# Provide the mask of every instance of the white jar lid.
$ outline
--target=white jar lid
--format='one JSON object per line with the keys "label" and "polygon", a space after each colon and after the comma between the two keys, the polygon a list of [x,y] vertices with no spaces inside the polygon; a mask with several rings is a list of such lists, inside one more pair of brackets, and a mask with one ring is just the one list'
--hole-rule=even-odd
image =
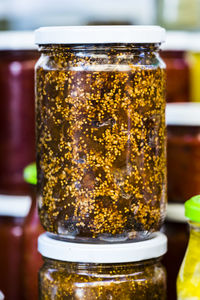
{"label": "white jar lid", "polygon": [[37,49],[37,47],[34,43],[34,32],[32,31],[0,31],[0,51],[3,50],[32,50]]}
{"label": "white jar lid", "polygon": [[170,203],[168,203],[167,207],[167,211],[166,220],[169,221],[179,223],[187,223],[187,218],[185,216],[185,209],[184,204]]}
{"label": "white jar lid", "polygon": [[166,121],[167,125],[187,126],[200,126],[200,103],[168,103],[166,109]]}
{"label": "white jar lid", "polygon": [[36,30],[35,35],[35,40],[36,44],[85,44],[120,43],[161,43],[165,41],[165,29],[158,26],[133,26],[72,26],[43,27]]}
{"label": "white jar lid", "polygon": [[94,263],[115,263],[136,262],[140,261],[147,260],[159,257],[165,254],[167,250],[167,239],[165,235],[159,232],[152,235],[152,237],[148,240],[140,242],[136,242],[117,244],[96,244],[74,243],[63,241],[57,240],[50,237],[45,233],[40,236],[38,240],[38,251],[45,257],[61,261],[71,262]]}
{"label": "white jar lid", "polygon": [[30,209],[31,203],[31,198],[28,196],[22,196],[4,195],[0,195],[0,218],[1,216],[20,217],[26,217]]}
{"label": "white jar lid", "polygon": [[166,36],[166,42],[163,44],[162,49],[162,50],[171,51],[185,51],[189,50],[191,45],[190,40],[191,39],[190,34],[189,32],[179,31],[167,31]]}

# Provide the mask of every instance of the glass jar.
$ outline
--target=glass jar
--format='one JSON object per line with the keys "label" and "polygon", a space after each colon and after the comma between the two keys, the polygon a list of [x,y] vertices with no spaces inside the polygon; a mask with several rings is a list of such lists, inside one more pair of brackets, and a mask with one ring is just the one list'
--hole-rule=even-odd
{"label": "glass jar", "polygon": [[165,215],[166,191],[165,118],[165,66],[158,54],[160,44],[163,40],[164,30],[159,27],[122,26],[89,27],[72,27],[39,29],[36,34],[36,42],[40,45],[41,57],[36,66],[37,85],[36,90],[38,187],[39,197],[38,204],[41,221],[46,231],[69,239],[86,240],[122,241],[147,237],[150,232],[159,230]]}
{"label": "glass jar", "polygon": [[199,248],[200,242],[200,196],[196,196],[188,200],[185,204],[185,214],[189,221],[190,227],[190,235],[188,247],[182,264],[180,270],[177,280],[177,288],[178,300],[200,299],[200,246]]}
{"label": "glass jar", "polygon": [[22,255],[21,267],[22,273],[22,282],[23,294],[24,300],[34,300],[38,299],[38,272],[42,264],[42,259],[40,255],[37,250],[37,242],[39,235],[44,232],[43,227],[41,226],[38,214],[36,199],[36,185],[37,181],[36,174],[36,164],[31,164],[25,168],[24,173],[25,182],[29,183],[31,199],[31,205],[30,210],[24,222],[23,227],[22,244],[23,248]]}
{"label": "glass jar", "polygon": [[21,289],[21,270],[22,248],[22,243],[23,227],[26,215],[27,215],[30,207],[30,198],[25,196],[12,196],[0,195],[0,241],[1,245],[0,250],[0,289],[4,294],[6,300],[19,300],[23,299],[23,293]]}
{"label": "glass jar", "polygon": [[27,32],[0,32],[0,92],[1,96],[0,107],[0,126],[4,130],[0,130],[0,138],[1,142],[0,153],[0,193],[5,194],[22,195],[26,195],[28,191],[28,186],[23,179],[23,170],[25,166],[35,160],[35,147],[34,110],[34,67],[38,54],[35,48],[33,38],[33,33]]}
{"label": "glass jar", "polygon": [[166,64],[167,83],[166,92],[166,96],[167,102],[188,102],[190,99],[190,68],[188,59],[187,55],[187,51],[190,46],[190,37],[189,33],[178,31],[168,31],[167,34],[166,43],[163,45],[161,55],[162,58]]}
{"label": "glass jar", "polygon": [[169,202],[183,203],[192,195],[200,193],[200,117],[199,119],[200,111],[200,104],[194,103],[190,103],[186,104],[167,104],[167,124],[168,146],[168,195]]}
{"label": "glass jar", "polygon": [[166,275],[165,270],[160,261],[161,256],[165,254],[167,241],[166,236],[160,233],[155,233],[151,239],[144,242],[102,245],[79,243],[69,243],[51,238],[44,234],[39,238],[38,244],[39,250],[44,258],[44,264],[39,273],[39,300],[50,299],[72,299],[81,300],[85,299],[96,300],[105,300],[109,299],[116,300],[132,300],[130,299],[144,300],[149,299],[166,300]]}
{"label": "glass jar", "polygon": [[187,220],[184,215],[184,204],[169,203],[167,209],[167,213],[166,220],[162,228],[162,230],[166,235],[168,239],[168,250],[166,254],[163,259],[163,265],[165,266],[167,273],[167,295],[168,299],[173,300],[177,300],[176,289],[176,279],[178,275],[179,270],[184,257],[187,246],[189,234]]}

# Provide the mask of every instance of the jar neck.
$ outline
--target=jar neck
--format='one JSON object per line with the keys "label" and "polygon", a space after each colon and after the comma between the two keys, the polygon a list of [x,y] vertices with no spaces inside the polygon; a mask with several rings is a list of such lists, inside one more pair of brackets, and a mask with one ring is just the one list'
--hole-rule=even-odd
{"label": "jar neck", "polygon": [[190,230],[191,234],[199,234],[200,237],[200,222],[197,222],[189,221],[190,226]]}
{"label": "jar neck", "polygon": [[63,269],[68,271],[70,273],[83,274],[108,274],[112,271],[116,274],[121,274],[122,272],[125,273],[129,274],[135,270],[136,269],[141,269],[141,271],[145,269],[158,263],[160,263],[161,258],[162,257],[153,259],[137,262],[112,264],[108,264],[78,263],[73,263],[54,260],[47,258],[44,257],[44,262],[50,267],[58,269]]}
{"label": "jar neck", "polygon": [[74,53],[79,52],[90,52],[94,53],[95,52],[100,53],[102,52],[107,53],[124,52],[158,52],[160,49],[160,43],[155,43],[153,44],[95,44],[75,45],[39,45],[39,51],[43,53],[49,53],[54,52],[52,53],[59,52],[70,52]]}

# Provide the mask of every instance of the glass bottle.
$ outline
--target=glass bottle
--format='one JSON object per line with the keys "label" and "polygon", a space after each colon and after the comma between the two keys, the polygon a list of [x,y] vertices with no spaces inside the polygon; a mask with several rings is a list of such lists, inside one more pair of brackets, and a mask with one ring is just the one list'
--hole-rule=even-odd
{"label": "glass bottle", "polygon": [[188,247],[181,267],[179,273],[177,281],[177,288],[178,300],[190,300],[188,299],[196,300],[200,299],[200,197],[199,195],[192,198],[185,203],[185,214],[189,221],[190,227],[190,235]]}

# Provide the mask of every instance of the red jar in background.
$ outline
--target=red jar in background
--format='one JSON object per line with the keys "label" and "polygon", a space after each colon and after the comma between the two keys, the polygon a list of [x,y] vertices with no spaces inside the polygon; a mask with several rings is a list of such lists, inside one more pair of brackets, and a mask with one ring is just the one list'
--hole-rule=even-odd
{"label": "red jar in background", "polygon": [[188,103],[186,104],[168,104],[166,113],[167,125],[168,147],[167,145],[168,167],[168,202],[183,203],[194,195],[200,194],[200,103]]}
{"label": "red jar in background", "polygon": [[29,210],[30,206],[30,197],[20,196],[12,196],[0,195],[0,241],[1,245],[0,250],[0,289],[4,294],[6,300],[21,300],[23,295],[21,288],[21,272],[22,250],[22,244],[23,226],[25,218]]}
{"label": "red jar in background", "polygon": [[0,32],[0,92],[1,96],[0,107],[0,131],[0,138],[1,142],[0,149],[0,194],[26,194],[28,191],[28,186],[23,179],[23,168],[35,160],[35,132],[34,109],[34,67],[35,63],[38,58],[38,54],[35,48],[34,43],[33,33],[21,32]]}
{"label": "red jar in background", "polygon": [[163,264],[166,268],[167,272],[167,295],[169,300],[177,300],[176,291],[176,281],[180,267],[182,263],[184,257],[188,242],[189,236],[189,227],[186,219],[184,215],[184,204],[168,204],[167,217],[165,222],[161,230],[167,235],[168,239],[168,250],[167,254],[163,257]]}
{"label": "red jar in background", "polygon": [[23,230],[22,245],[23,243],[22,266],[22,277],[23,299],[26,300],[33,300],[38,299],[38,272],[40,268],[43,264],[42,258],[37,249],[37,243],[39,235],[44,232],[44,230],[40,223],[37,207],[36,198],[36,184],[37,180],[36,175],[36,164],[32,164],[25,168],[24,174],[25,180],[29,184],[31,199],[32,201],[30,210],[28,214],[24,223]]}
{"label": "red jar in background", "polygon": [[166,96],[167,102],[188,102],[190,97],[190,69],[188,60],[187,55],[187,51],[190,46],[190,36],[187,32],[171,31],[167,31],[167,37],[166,42],[163,47],[163,51],[161,53],[162,58],[166,64],[167,86],[166,92]]}

